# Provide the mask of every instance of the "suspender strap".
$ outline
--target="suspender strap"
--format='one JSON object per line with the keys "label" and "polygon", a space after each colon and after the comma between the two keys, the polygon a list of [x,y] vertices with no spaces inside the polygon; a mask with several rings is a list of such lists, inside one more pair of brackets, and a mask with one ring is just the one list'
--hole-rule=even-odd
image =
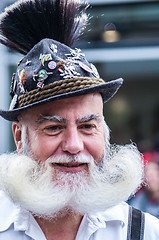
{"label": "suspender strap", "polygon": [[129,207],[129,212],[128,223],[128,227],[127,240],[143,240],[144,236],[144,226],[145,218],[144,213],[139,210],[136,209],[130,206]]}

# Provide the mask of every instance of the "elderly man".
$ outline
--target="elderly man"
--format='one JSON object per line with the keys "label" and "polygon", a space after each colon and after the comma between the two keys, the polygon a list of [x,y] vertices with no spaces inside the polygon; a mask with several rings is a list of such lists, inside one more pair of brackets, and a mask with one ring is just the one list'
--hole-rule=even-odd
{"label": "elderly man", "polygon": [[89,63],[82,52],[78,49],[70,49],[71,44],[78,36],[86,21],[85,8],[80,12],[81,7],[78,0],[24,0],[12,5],[1,15],[0,22],[1,43],[25,55],[18,65],[17,71],[13,76],[11,88],[12,101],[9,110],[1,110],[0,115],[4,118],[13,122],[12,129],[18,153],[5,154],[0,157],[0,239],[7,240],[27,240],[31,239],[38,240],[100,240],[106,239],[117,240],[124,240],[128,239],[135,240],[159,240],[159,222],[156,218],[133,209],[123,202],[135,191],[141,183],[143,177],[141,156],[134,145],[120,146],[109,146],[109,129],[104,120],[103,113],[103,103],[109,100],[116,92],[122,83],[122,79],[114,80],[106,83],[100,78],[95,66]]}

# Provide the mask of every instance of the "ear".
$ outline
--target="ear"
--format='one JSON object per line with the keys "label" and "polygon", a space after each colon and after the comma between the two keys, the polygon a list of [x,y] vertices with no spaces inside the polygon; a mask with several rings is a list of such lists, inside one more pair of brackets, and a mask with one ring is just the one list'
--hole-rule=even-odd
{"label": "ear", "polygon": [[13,122],[12,127],[13,134],[15,143],[17,147],[17,152],[20,153],[22,146],[21,138],[22,134],[22,127],[21,123],[17,121],[18,122]]}

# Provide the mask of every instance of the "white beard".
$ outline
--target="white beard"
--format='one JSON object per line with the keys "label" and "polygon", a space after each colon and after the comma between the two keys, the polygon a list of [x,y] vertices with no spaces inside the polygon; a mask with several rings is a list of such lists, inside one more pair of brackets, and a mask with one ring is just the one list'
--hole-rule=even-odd
{"label": "white beard", "polygon": [[[45,165],[40,164],[29,157],[21,154],[5,154],[0,156],[0,188],[5,191],[12,200],[32,213],[37,216],[45,218],[54,218],[60,212],[70,210],[83,214],[87,213],[89,214],[104,210],[121,202],[127,200],[130,195],[134,193],[141,183],[143,176],[143,168],[140,154],[134,145],[128,145],[121,147],[115,147],[110,150],[109,155],[112,159],[108,159],[108,155],[101,160],[100,166],[96,166],[92,157],[89,158],[80,154],[76,161],[88,163],[88,173],[84,171],[76,173],[68,173],[60,172],[58,176],[57,181],[53,181],[54,177],[54,170],[50,163],[55,161],[64,162],[64,157],[56,159],[51,158],[46,161]],[[65,160],[67,162],[73,160],[66,157]]]}

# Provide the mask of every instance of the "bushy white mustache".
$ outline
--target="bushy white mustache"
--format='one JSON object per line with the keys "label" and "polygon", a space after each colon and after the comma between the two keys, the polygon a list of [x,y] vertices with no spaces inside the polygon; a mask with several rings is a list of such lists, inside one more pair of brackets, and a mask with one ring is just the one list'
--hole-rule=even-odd
{"label": "bushy white mustache", "polygon": [[[47,209],[47,214],[52,213],[58,212],[61,208],[65,206],[65,202],[67,199],[65,198],[63,202],[59,201],[59,197],[61,201],[65,193],[65,188],[63,191],[59,191],[59,185],[57,190],[56,185],[52,183],[51,178],[52,180],[52,174],[51,167],[48,166],[44,168],[39,166],[36,162],[32,160],[28,157],[23,155],[11,154],[10,156],[6,155],[3,155],[3,161],[1,156],[0,165],[1,169],[0,174],[0,188],[6,192],[13,201],[17,204],[19,204],[28,210],[38,215],[46,215],[46,207]],[[54,189],[54,191],[51,190]]]}
{"label": "bushy white mustache", "polygon": [[[39,165],[39,163],[26,156],[16,154],[2,155],[0,158],[0,188],[4,190],[15,203],[19,204],[36,215],[44,217],[54,217],[60,211],[65,208],[73,209],[73,210],[82,214],[89,213],[93,213],[98,211],[102,211],[122,201],[127,200],[130,195],[136,191],[143,178],[141,155],[133,145],[127,145],[129,146],[118,147],[113,150],[112,158],[109,160],[104,157],[100,166],[94,164],[93,158],[82,155],[75,158],[65,158],[65,156],[54,158],[50,158],[47,160],[45,165]],[[58,181],[53,181],[54,170],[50,163],[59,162],[70,162],[68,161],[84,162],[88,164],[89,174],[86,176],[85,172],[73,173],[67,173],[59,172]]]}
{"label": "bushy white mustache", "polygon": [[89,164],[94,162],[93,157],[91,156],[84,156],[82,155],[78,156],[80,155],[75,156],[67,155],[61,155],[63,156],[49,157],[46,162],[49,163],[72,163],[70,162],[77,163],[85,163]]}

